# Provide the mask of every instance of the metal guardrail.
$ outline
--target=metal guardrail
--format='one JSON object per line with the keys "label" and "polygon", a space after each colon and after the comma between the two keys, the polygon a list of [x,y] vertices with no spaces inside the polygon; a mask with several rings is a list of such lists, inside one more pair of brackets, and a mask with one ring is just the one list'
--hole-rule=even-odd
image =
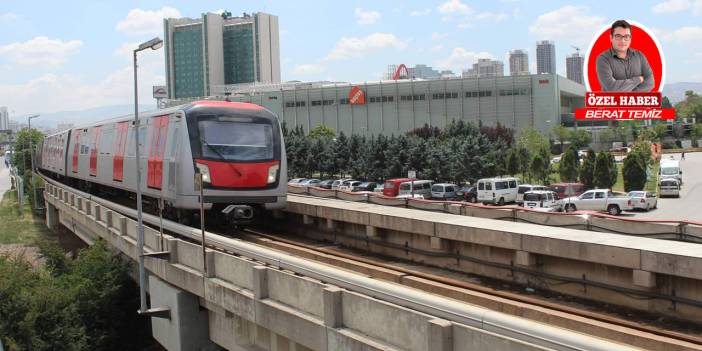
{"label": "metal guardrail", "polygon": [[22,177],[18,174],[17,169],[17,168],[13,166],[11,167],[10,168],[10,174],[13,179],[14,179],[14,183],[18,196],[19,209],[22,210],[24,205],[24,181]]}
{"label": "metal guardrail", "polygon": [[[542,225],[561,227],[579,227],[586,230],[606,232],[627,235],[698,243],[702,243],[702,221],[682,220],[637,219],[621,217],[593,211],[579,211],[567,213],[545,212],[512,205],[498,207],[455,201],[439,201],[433,200],[389,197],[373,192],[351,192],[313,187],[305,187],[288,185],[288,192],[292,194],[306,195],[324,198],[333,198],[348,201],[372,203],[382,205],[411,208],[503,220],[516,221]],[[557,218],[563,219],[568,218],[573,220],[553,220]],[[458,210],[450,207],[460,206]],[[556,223],[568,222],[563,224]]]}
{"label": "metal guardrail", "polygon": [[[520,340],[558,350],[636,350],[634,348],[563,329],[513,316],[413,289],[402,287],[392,283],[377,280],[358,274],[352,274],[346,271],[246,242],[240,239],[231,238],[207,232],[205,238],[205,243],[211,247],[219,248],[315,279],[410,309],[455,322],[507,336]],[[45,177],[47,183],[126,216],[135,218],[137,214],[135,210],[77,190]],[[167,220],[163,220],[163,229],[182,236],[193,242],[201,242],[201,230]],[[143,214],[144,223],[159,227],[160,220],[158,216]]]}

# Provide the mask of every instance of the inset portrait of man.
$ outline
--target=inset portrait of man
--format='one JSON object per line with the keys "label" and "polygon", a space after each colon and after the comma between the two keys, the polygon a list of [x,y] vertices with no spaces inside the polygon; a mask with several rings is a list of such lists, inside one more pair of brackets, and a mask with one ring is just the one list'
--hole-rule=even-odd
{"label": "inset portrait of man", "polygon": [[653,73],[648,61],[643,53],[630,47],[633,38],[630,24],[624,20],[617,20],[611,26],[610,33],[611,47],[600,54],[597,58],[596,65],[597,75],[602,91],[625,92],[647,92],[652,90],[655,85]]}

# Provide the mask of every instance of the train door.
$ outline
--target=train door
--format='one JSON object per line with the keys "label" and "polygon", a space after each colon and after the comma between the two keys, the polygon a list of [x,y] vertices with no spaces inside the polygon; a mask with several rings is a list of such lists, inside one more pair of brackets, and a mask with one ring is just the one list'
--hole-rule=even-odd
{"label": "train door", "polygon": [[101,128],[102,127],[98,126],[93,128],[92,140],[91,142],[90,149],[89,172],[90,176],[97,176],[97,168],[98,146],[98,140],[101,132]]}
{"label": "train door", "polygon": [[166,146],[169,115],[165,116],[160,116],[152,118],[151,133],[151,141],[149,151],[147,171],[147,186],[151,188],[161,189],[163,177],[163,160]]}
{"label": "train door", "polygon": [[127,142],[127,135],[129,128],[129,122],[121,122],[116,125],[115,140],[113,147],[114,152],[113,161],[113,180],[121,182],[123,181],[124,169],[124,156],[126,148]]}
{"label": "train door", "polygon": [[74,130],[74,136],[73,141],[74,145],[72,159],[72,172],[74,173],[78,173],[78,167],[79,153],[81,142],[81,132],[78,130]]}

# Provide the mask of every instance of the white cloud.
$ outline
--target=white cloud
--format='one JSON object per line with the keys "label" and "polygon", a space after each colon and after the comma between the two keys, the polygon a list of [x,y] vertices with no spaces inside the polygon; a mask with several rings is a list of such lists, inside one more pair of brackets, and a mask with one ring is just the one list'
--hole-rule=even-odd
{"label": "white cloud", "polygon": [[79,40],[64,41],[57,39],[50,39],[44,36],[39,36],[24,42],[18,42],[0,46],[0,54],[8,58],[11,62],[22,65],[58,65],[63,63],[68,55],[78,52],[83,43]]}
{"label": "white cloud", "polygon": [[410,16],[416,17],[420,16],[424,16],[429,14],[431,13],[431,9],[426,9],[422,10],[415,10],[410,13]]}
{"label": "white cloud", "polygon": [[220,15],[224,13],[226,11],[223,9],[217,9],[219,10],[211,11],[209,12],[213,13],[218,14]]}
{"label": "white cloud", "polygon": [[556,10],[540,15],[533,24],[529,26],[529,32],[540,39],[558,40],[562,40],[570,45],[577,45],[584,47],[590,42],[592,38],[606,23],[604,17],[588,14],[588,8],[579,6],[564,6]]}
{"label": "white cloud", "polygon": [[372,33],[365,37],[342,37],[331,52],[327,55],[326,59],[331,60],[340,60],[352,58],[359,58],[378,51],[384,49],[392,48],[397,49],[405,49],[408,45],[408,40],[402,40],[392,33]]}
{"label": "white cloud", "polygon": [[468,5],[464,3],[459,0],[450,0],[444,3],[443,3],[437,7],[438,12],[444,14],[450,15],[451,14],[461,14],[465,15],[473,12],[472,8]]}
{"label": "white cloud", "polygon": [[362,25],[367,25],[376,23],[379,19],[380,19],[381,15],[379,12],[375,11],[365,11],[361,8],[357,8],[356,7],[355,12],[357,18],[357,22]]}
{"label": "white cloud", "polygon": [[296,65],[293,70],[293,74],[304,75],[317,75],[322,73],[326,71],[326,67],[322,64],[316,63],[314,64],[304,64]]}
{"label": "white cloud", "polygon": [[431,51],[438,51],[442,49],[443,49],[444,46],[440,44],[436,45],[431,48]]}
{"label": "white cloud", "polygon": [[671,31],[663,30],[657,30],[658,33],[664,40],[674,42],[680,44],[691,45],[700,44],[700,38],[702,38],[702,26],[686,26]]}
{"label": "white cloud", "polygon": [[434,40],[438,40],[446,38],[449,35],[445,33],[443,33],[433,32],[431,35],[431,39]]}
{"label": "white cloud", "polygon": [[510,16],[506,13],[481,12],[473,17],[477,20],[484,20],[498,22],[508,18]]}
{"label": "white cloud", "polygon": [[669,0],[657,4],[651,9],[655,13],[673,13],[682,11],[688,9],[691,5],[690,0]]}
{"label": "white cloud", "polygon": [[693,12],[695,16],[702,16],[702,0],[696,0],[693,6]]}
{"label": "white cloud", "polygon": [[18,21],[20,20],[20,18],[17,14],[10,12],[6,13],[4,13],[0,14],[0,23],[6,23]]}
{"label": "white cloud", "polygon": [[115,29],[119,31],[127,33],[129,35],[145,35],[149,34],[154,35],[163,33],[163,18],[174,18],[181,17],[180,12],[176,9],[168,6],[164,6],[158,10],[144,10],[137,8],[130,10],[126,18],[121,21],[116,25]]}
{"label": "white cloud", "polygon": [[475,52],[467,50],[468,49],[458,47],[453,49],[450,55],[446,58],[436,62],[436,66],[441,69],[450,69],[454,71],[454,73],[460,74],[461,71],[470,67],[480,58],[487,58],[494,59],[493,55],[487,52]]}

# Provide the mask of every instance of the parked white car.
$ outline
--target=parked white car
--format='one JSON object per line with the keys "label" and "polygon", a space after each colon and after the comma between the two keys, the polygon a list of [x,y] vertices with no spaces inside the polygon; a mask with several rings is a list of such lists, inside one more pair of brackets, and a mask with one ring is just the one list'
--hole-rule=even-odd
{"label": "parked white car", "polygon": [[399,189],[399,193],[398,195],[419,194],[423,196],[423,198],[431,198],[431,188],[434,182],[435,181],[429,180],[415,180],[401,183]]}
{"label": "parked white car", "polygon": [[528,191],[524,195],[523,207],[533,209],[541,210],[547,212],[559,212],[563,210],[563,200],[560,200],[555,192],[548,190],[536,190],[532,191]]}
{"label": "parked white car", "polygon": [[309,180],[305,178],[296,178],[289,180],[288,184],[291,185],[297,185],[299,186],[301,182],[303,182],[307,180]]}
{"label": "parked white car", "polygon": [[680,184],[678,180],[673,178],[664,178],[659,181],[659,194],[661,197],[665,196],[680,197]]}
{"label": "parked white car", "polygon": [[336,180],[332,183],[331,190],[338,190],[339,187],[346,181],[351,181],[354,179],[350,178],[343,178],[345,179],[340,179]]}
{"label": "parked white car", "polygon": [[311,186],[317,186],[322,181],[319,179],[308,179],[298,183],[297,185],[302,186],[308,187]]}
{"label": "parked white car", "polygon": [[656,194],[651,192],[645,191],[632,191],[628,193],[628,197],[632,200],[632,204],[635,209],[642,209],[646,210],[653,209],[657,208],[657,199]]}
{"label": "parked white car", "polygon": [[519,182],[516,178],[488,178],[486,179],[480,179],[477,184],[478,188],[477,195],[478,202],[482,202],[484,204],[493,203],[491,204],[503,205],[507,203],[516,201]]}
{"label": "parked white car", "polygon": [[608,189],[596,189],[594,190],[589,190],[576,197],[570,197],[563,200],[565,210],[568,212],[579,210],[587,210],[607,212],[612,215],[618,215],[623,211],[628,211],[633,210],[632,201],[626,194],[618,195]]}

